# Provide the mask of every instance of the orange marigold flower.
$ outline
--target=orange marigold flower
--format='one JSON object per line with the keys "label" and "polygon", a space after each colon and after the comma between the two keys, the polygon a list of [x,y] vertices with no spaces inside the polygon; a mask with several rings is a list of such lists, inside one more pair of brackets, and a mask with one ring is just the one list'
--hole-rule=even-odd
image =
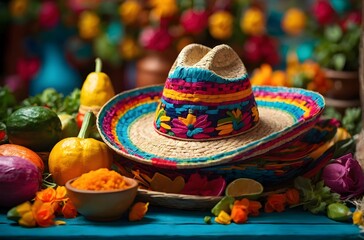
{"label": "orange marigold flower", "polygon": [[300,203],[300,196],[299,191],[295,188],[291,188],[287,190],[285,194],[287,202],[290,205],[295,205]]}
{"label": "orange marigold flower", "polygon": [[273,195],[269,195],[267,201],[265,205],[265,212],[269,213],[272,212],[276,211],[277,212],[283,212],[285,209],[286,202],[286,198],[285,194],[271,194]]}
{"label": "orange marigold flower", "polygon": [[232,208],[231,214],[230,216],[232,220],[236,223],[245,223],[248,219],[248,210],[246,206],[245,205],[235,204],[234,204]]}
{"label": "orange marigold flower", "polygon": [[148,210],[149,202],[145,203],[141,202],[136,202],[132,207],[129,213],[129,221],[138,221],[142,219],[145,215]]}
{"label": "orange marigold flower", "polygon": [[58,200],[66,200],[67,191],[65,187],[63,186],[57,186],[56,191],[55,189],[56,193],[56,197],[54,197]]}
{"label": "orange marigold flower", "polygon": [[249,201],[248,213],[253,216],[258,216],[260,212],[259,211],[262,207],[261,203],[258,201]]}
{"label": "orange marigold flower", "polygon": [[54,210],[51,204],[52,203],[45,203],[36,200],[33,205],[32,209],[33,215],[38,226],[44,227],[48,227],[49,226],[54,225],[54,220],[55,216],[54,214]]}
{"label": "orange marigold flower", "polygon": [[72,201],[70,200],[69,200],[65,202],[62,208],[62,213],[65,218],[75,218],[77,215],[77,210]]}
{"label": "orange marigold flower", "polygon": [[244,206],[248,209],[250,203],[249,199],[245,198],[244,198],[240,200],[235,200],[234,203],[234,205],[240,205]]}
{"label": "orange marigold flower", "polygon": [[36,200],[39,200],[45,203],[47,202],[51,202],[55,200],[56,196],[56,190],[50,187],[36,193]]}

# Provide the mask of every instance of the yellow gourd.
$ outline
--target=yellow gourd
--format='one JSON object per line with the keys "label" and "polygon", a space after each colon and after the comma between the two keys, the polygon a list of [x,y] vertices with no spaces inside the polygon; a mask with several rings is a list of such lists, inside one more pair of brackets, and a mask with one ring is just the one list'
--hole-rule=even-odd
{"label": "yellow gourd", "polygon": [[84,82],[80,92],[80,103],[79,112],[77,118],[77,123],[80,128],[81,126],[83,117],[86,112],[91,111],[96,115],[97,115],[102,106],[110,99],[115,95],[114,89],[111,81],[107,74],[101,72],[102,68],[102,63],[100,58],[96,58],[95,62],[96,62],[95,72],[91,72],[87,77]]}
{"label": "yellow gourd", "polygon": [[52,149],[49,156],[49,171],[55,183],[59,185],[64,185],[69,180],[79,176],[92,170],[96,170],[100,168],[106,168],[110,169],[113,158],[112,153],[105,143],[92,138],[88,138],[89,133],[96,120],[95,115],[90,111],[85,114],[85,118],[80,131],[77,137],[72,137],[66,138],[57,143]]}
{"label": "yellow gourd", "polygon": [[100,107],[104,105],[107,101],[115,95],[115,93],[110,79],[106,73],[101,72],[102,64],[101,60],[98,58],[95,60],[96,64],[95,72],[91,72],[87,77],[82,86],[80,94],[80,104],[89,107]]}

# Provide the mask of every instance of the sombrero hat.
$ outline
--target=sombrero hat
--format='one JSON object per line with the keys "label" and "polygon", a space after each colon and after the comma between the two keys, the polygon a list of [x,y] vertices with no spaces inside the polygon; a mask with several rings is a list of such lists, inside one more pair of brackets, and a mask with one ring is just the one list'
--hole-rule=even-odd
{"label": "sombrero hat", "polygon": [[165,84],[134,89],[120,93],[106,103],[101,109],[97,118],[97,127],[104,142],[115,151],[125,157],[136,162],[163,168],[189,169],[213,166],[239,161],[263,154],[295,139],[312,127],[318,119],[324,108],[324,99],[320,94],[302,89],[264,86],[256,87],[251,86],[246,70],[241,60],[231,47],[224,45],[219,45],[212,49],[198,44],[192,44],[185,47],[180,53],[172,67]]}

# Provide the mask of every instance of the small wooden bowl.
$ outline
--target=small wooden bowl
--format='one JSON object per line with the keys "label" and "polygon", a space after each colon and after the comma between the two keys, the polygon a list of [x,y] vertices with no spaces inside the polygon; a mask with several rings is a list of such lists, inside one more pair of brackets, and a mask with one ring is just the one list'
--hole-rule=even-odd
{"label": "small wooden bowl", "polygon": [[124,177],[126,181],[130,187],[120,190],[95,191],[91,190],[81,190],[74,187],[70,184],[78,178],[72,179],[68,181],[65,186],[67,190],[67,194],[75,206],[78,212],[86,218],[90,220],[99,221],[111,221],[119,219],[127,210],[133,203],[137,193],[138,186],[138,182],[135,180],[130,178]]}

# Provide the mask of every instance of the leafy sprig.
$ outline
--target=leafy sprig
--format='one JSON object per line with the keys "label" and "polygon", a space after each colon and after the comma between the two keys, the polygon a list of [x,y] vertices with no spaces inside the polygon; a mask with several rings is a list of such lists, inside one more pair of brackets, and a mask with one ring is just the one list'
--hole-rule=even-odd
{"label": "leafy sprig", "polygon": [[344,113],[343,115],[332,107],[327,107],[329,108],[326,108],[324,113],[324,117],[330,118],[334,118],[338,120],[342,123],[342,126],[353,136],[359,133],[362,127],[362,111],[360,107],[352,108],[347,108]]}
{"label": "leafy sprig", "polygon": [[20,105],[23,107],[26,106],[45,106],[51,109],[57,113],[66,113],[71,115],[77,113],[80,103],[79,101],[80,97],[80,90],[76,88],[68,96],[64,97],[62,93],[57,92],[54,88],[46,88],[43,92],[36,95],[28,98],[22,101]]}
{"label": "leafy sprig", "polygon": [[8,116],[12,113],[17,103],[16,99],[14,95],[9,89],[9,88],[5,86],[6,87],[0,87],[0,122],[1,122],[5,121]]}
{"label": "leafy sprig", "polygon": [[295,188],[299,190],[302,196],[302,200],[301,202],[305,210],[307,210],[314,214],[317,214],[321,212],[325,212],[328,205],[332,204],[330,203],[340,202],[340,195],[336,193],[332,193],[330,188],[324,185],[324,182],[322,181],[317,182],[316,184],[311,181],[311,179],[305,178],[300,176],[295,179],[294,184]]}

